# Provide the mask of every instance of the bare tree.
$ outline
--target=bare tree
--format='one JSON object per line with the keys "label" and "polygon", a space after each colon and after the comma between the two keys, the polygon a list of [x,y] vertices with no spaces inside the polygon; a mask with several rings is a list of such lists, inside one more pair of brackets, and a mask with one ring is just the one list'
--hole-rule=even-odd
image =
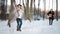
{"label": "bare tree", "polygon": [[43,17],[43,21],[45,17],[46,5],[46,0],[43,0],[44,6]]}
{"label": "bare tree", "polygon": [[26,10],[25,15],[26,19],[28,19],[31,23],[29,12],[29,0],[27,0],[26,5]]}
{"label": "bare tree", "polygon": [[40,0],[38,0],[38,15],[42,16],[41,15],[41,11],[39,7],[40,5]]}
{"label": "bare tree", "polygon": [[11,6],[9,15],[8,20],[8,26],[11,27],[11,21],[14,17],[14,8],[15,0],[11,0]]}
{"label": "bare tree", "polygon": [[58,22],[58,0],[56,0],[56,19]]}
{"label": "bare tree", "polygon": [[1,19],[5,20],[6,18],[7,6],[5,3],[5,1],[8,1],[6,0],[1,0],[0,8],[1,10],[1,16],[0,14],[1,18]]}
{"label": "bare tree", "polygon": [[35,4],[35,0],[34,1],[34,15],[36,15],[36,9]]}
{"label": "bare tree", "polygon": [[29,15],[30,13],[30,19],[32,16],[32,12],[33,14],[32,8],[33,0],[31,0],[30,5],[30,10]]}
{"label": "bare tree", "polygon": [[20,5],[21,3],[21,1],[23,0],[20,0]]}

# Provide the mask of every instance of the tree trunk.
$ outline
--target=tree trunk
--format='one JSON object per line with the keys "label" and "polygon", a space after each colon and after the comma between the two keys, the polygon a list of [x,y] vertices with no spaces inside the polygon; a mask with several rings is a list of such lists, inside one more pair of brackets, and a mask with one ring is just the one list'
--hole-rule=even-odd
{"label": "tree trunk", "polygon": [[25,11],[26,16],[25,14],[26,20],[27,18],[30,22],[31,20],[30,21],[29,9],[29,0],[27,0],[26,5],[26,13]]}
{"label": "tree trunk", "polygon": [[2,1],[1,8],[1,18],[2,20],[6,20],[6,16],[7,8],[5,4],[6,3],[4,2],[8,0],[1,0]]}
{"label": "tree trunk", "polygon": [[36,15],[36,11],[35,4],[35,0],[34,1],[34,15]]}
{"label": "tree trunk", "polygon": [[9,15],[8,20],[8,24],[10,28],[11,26],[11,21],[14,17],[14,5],[12,4],[15,4],[15,0],[11,0],[11,6]]}
{"label": "tree trunk", "polygon": [[20,5],[21,3],[21,1],[23,0],[20,0]]}
{"label": "tree trunk", "polygon": [[45,17],[46,5],[46,0],[43,0],[44,4],[44,8],[43,15],[43,21]]}
{"label": "tree trunk", "polygon": [[58,22],[58,0],[56,0],[56,19]]}
{"label": "tree trunk", "polygon": [[30,19],[32,16],[32,12],[33,14],[32,7],[33,0],[31,0],[30,5],[30,10],[29,15],[30,13]]}
{"label": "tree trunk", "polygon": [[42,15],[41,14],[40,7],[39,9],[40,5],[40,0],[38,0],[38,16]]}

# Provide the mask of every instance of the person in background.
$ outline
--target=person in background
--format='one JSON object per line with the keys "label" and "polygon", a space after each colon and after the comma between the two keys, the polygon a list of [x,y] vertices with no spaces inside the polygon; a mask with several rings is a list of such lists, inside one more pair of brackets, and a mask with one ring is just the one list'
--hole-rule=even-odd
{"label": "person in background", "polygon": [[54,18],[54,12],[52,8],[47,14],[49,17],[49,25],[52,25]]}

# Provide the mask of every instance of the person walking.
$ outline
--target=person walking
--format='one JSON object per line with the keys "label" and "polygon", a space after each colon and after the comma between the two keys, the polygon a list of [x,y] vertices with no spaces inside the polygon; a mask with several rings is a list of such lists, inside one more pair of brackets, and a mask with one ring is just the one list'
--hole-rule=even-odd
{"label": "person walking", "polygon": [[49,17],[49,25],[52,25],[54,18],[54,12],[52,8],[47,14]]}

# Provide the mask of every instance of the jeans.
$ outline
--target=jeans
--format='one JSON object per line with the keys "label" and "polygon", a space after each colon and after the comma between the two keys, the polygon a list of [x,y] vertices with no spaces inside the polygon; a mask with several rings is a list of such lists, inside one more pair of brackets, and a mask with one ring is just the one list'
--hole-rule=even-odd
{"label": "jeans", "polygon": [[22,24],[22,19],[18,18],[16,19],[17,23],[17,29],[19,30],[21,28]]}
{"label": "jeans", "polygon": [[49,19],[49,25],[52,25],[53,21],[52,19]]}

